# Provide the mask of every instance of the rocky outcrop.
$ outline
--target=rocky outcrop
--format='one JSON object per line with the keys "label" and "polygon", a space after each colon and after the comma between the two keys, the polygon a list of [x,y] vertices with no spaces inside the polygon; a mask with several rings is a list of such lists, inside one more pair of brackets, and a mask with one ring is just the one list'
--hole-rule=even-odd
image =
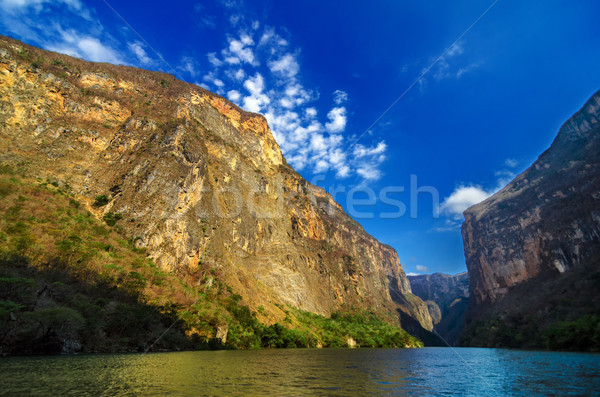
{"label": "rocky outcrop", "polygon": [[[144,248],[159,266],[174,273],[190,269],[205,278],[218,278],[244,297],[244,302],[254,309],[260,308],[267,321],[282,321],[286,305],[325,315],[343,309],[366,309],[380,313],[394,314],[398,308],[418,320],[425,329],[432,329],[432,324],[424,303],[419,299],[402,299],[412,291],[395,251],[367,234],[325,191],[308,183],[287,164],[263,116],[245,112],[226,100],[195,85],[182,82],[167,74],[105,64],[95,64],[34,48],[8,38],[0,38],[0,161],[24,167],[31,173],[72,193],[98,217],[118,217],[117,227],[140,248]],[[92,205],[97,196],[107,196],[107,205]]]}
{"label": "rocky outcrop", "polygon": [[600,95],[596,93],[582,109],[563,125],[551,147],[528,169],[493,196],[465,211],[465,221],[462,227],[465,253],[474,303],[494,302],[507,293],[514,285],[536,277],[546,272],[563,273],[589,259],[598,248],[600,231]]}
{"label": "rocky outcrop", "polygon": [[[469,312],[470,321],[490,319],[494,314],[494,308],[504,307],[497,323],[505,324],[508,320],[505,315],[515,314],[513,324],[525,324],[528,318],[539,317],[540,323],[530,324],[532,329],[539,329],[551,319],[558,321],[565,320],[558,313],[584,313],[597,294],[592,278],[589,285],[581,279],[582,268],[589,276],[598,270],[597,262],[600,245],[600,93],[596,93],[574,116],[563,125],[550,148],[539,157],[535,163],[500,191],[481,203],[466,210],[462,230],[467,268],[469,273],[472,296]],[[556,298],[574,285],[578,285],[577,299],[583,307],[563,311],[564,302]],[[507,345],[503,340],[518,333],[510,330],[500,337],[499,345]],[[550,293],[550,286],[557,289]]]}
{"label": "rocky outcrop", "polygon": [[427,275],[407,276],[411,285],[412,292],[426,303],[428,307],[430,315],[434,324],[434,331],[445,341],[451,345],[457,345],[463,326],[464,314],[468,304],[469,298],[469,280],[467,271],[456,275],[449,275],[438,273]]}

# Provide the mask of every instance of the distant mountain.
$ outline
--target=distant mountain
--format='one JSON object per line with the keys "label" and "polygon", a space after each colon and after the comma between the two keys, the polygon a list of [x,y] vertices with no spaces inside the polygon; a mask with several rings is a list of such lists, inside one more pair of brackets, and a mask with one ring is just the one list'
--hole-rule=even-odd
{"label": "distant mountain", "polygon": [[467,271],[456,275],[449,275],[438,273],[427,275],[408,276],[413,293],[424,301],[427,305],[434,324],[434,329],[444,341],[451,345],[457,345],[463,328],[464,314],[468,304],[469,298],[469,280]]}
{"label": "distant mountain", "polygon": [[468,345],[526,347],[541,347],[567,349],[600,349],[600,93],[596,93],[574,116],[563,125],[550,148],[540,156],[534,164],[492,197],[466,210],[462,231],[467,267],[469,272],[472,295],[463,342]]}
{"label": "distant mountain", "polygon": [[[414,296],[395,250],[372,237],[324,190],[307,182],[288,165],[263,116],[246,112],[225,99],[194,84],[185,83],[168,74],[102,63],[93,63],[42,50],[0,36],[0,166],[21,172],[29,179],[51,184],[77,201],[97,219],[105,222],[136,250],[144,250],[157,268],[178,278],[185,289],[164,291],[159,286],[140,283],[142,297],[157,296],[156,302],[180,307],[179,315],[185,317],[189,338],[232,340],[234,331],[240,337],[254,331],[243,330],[255,320],[267,326],[277,323],[291,329],[301,328],[300,311],[328,317],[335,313],[373,313],[398,327],[400,313],[415,321],[418,327],[431,331],[433,325],[424,301]],[[223,304],[210,301],[213,295],[241,304],[250,310],[242,321]],[[54,250],[24,251],[30,263],[45,263],[54,254]],[[106,258],[106,269],[114,269],[116,280],[127,276],[128,270]],[[327,345],[322,338],[310,338],[312,326],[303,324],[307,345]],[[86,269],[88,259],[70,257],[81,269]],[[0,239],[3,245],[11,226],[5,223]],[[46,231],[70,239],[61,230]],[[88,237],[72,234],[77,242]],[[379,344],[369,339],[363,345]],[[40,236],[38,241],[52,238]]]}

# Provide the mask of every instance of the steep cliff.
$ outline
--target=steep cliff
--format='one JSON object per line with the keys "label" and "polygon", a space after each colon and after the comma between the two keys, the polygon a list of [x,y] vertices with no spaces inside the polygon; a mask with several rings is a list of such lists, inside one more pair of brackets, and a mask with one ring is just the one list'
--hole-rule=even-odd
{"label": "steep cliff", "polygon": [[395,251],[367,234],[325,191],[308,183],[287,164],[263,116],[245,112],[224,99],[195,85],[182,82],[167,74],[114,65],[91,63],[34,48],[8,38],[0,38],[0,162],[25,167],[29,173],[69,191],[99,218],[108,219],[139,248],[146,250],[159,267],[174,274],[196,274],[199,284],[219,280],[243,296],[244,302],[255,310],[260,308],[261,318],[267,322],[281,321],[287,317],[285,306],[325,315],[344,309],[367,309],[394,318],[397,309],[417,319],[424,328],[431,329],[433,324],[421,299],[404,299],[412,291]]}
{"label": "steep cliff", "polygon": [[[539,157],[535,163],[495,195],[465,211],[465,221],[462,227],[465,253],[472,294],[471,321],[493,318],[494,307],[501,307],[500,301],[508,299],[516,305],[505,313],[518,313],[532,317],[532,300],[539,309],[540,321],[547,323],[552,318],[557,321],[570,320],[578,313],[594,312],[599,290],[594,275],[597,271],[600,242],[600,93],[596,93],[574,116],[563,125],[550,148]],[[572,288],[575,282],[579,287],[571,294],[578,294],[577,303],[580,307],[565,318],[556,313],[563,311],[548,306],[548,285],[561,289],[554,292],[558,297],[564,288]],[[576,282],[577,277],[581,278],[588,274],[589,279]],[[520,285],[527,285],[527,289],[515,288]]]}
{"label": "steep cliff", "polygon": [[467,272],[454,275],[449,275],[438,273],[427,275],[408,276],[411,287],[413,293],[424,301],[427,305],[434,324],[434,331],[445,341],[451,345],[457,345],[463,328],[464,315],[469,301],[469,278]]}

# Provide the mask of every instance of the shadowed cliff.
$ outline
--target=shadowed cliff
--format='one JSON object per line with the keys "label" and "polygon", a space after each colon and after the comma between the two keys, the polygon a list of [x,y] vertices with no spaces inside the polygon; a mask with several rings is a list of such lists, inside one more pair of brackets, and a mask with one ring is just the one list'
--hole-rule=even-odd
{"label": "shadowed cliff", "polygon": [[574,349],[600,348],[600,332],[598,326],[598,256],[600,245],[600,93],[596,93],[574,116],[563,125],[550,148],[540,156],[534,164],[492,197],[466,210],[462,232],[472,294],[465,344],[565,348],[568,342],[556,342],[556,334],[573,327],[571,335],[584,334],[591,338],[589,342],[573,343]]}

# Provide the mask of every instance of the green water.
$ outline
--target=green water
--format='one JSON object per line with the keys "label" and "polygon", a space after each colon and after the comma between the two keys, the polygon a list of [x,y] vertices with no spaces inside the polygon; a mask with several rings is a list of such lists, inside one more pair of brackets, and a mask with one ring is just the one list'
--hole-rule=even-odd
{"label": "green water", "polygon": [[219,351],[116,355],[49,356],[43,357],[13,357],[0,359],[1,388],[0,394],[10,396],[28,395],[50,396],[96,396],[133,395],[154,396],[177,395],[189,396],[208,395],[278,395],[368,395],[383,394],[406,395],[489,395],[493,396],[516,395],[600,395],[600,354],[517,351],[500,349],[473,349],[425,348],[421,349],[321,349],[238,351]]}

